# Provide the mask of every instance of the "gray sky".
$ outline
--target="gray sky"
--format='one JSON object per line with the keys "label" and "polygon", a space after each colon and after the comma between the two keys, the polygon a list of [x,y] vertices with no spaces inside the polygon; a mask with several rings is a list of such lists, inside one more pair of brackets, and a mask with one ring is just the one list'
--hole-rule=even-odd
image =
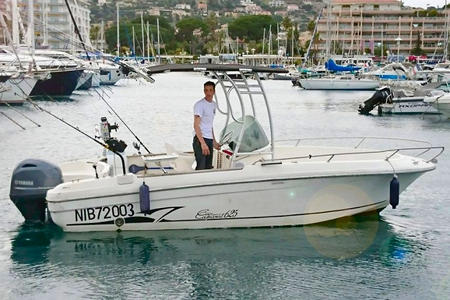
{"label": "gray sky", "polygon": [[[404,5],[409,6],[417,7],[421,7],[426,8],[427,4],[431,6],[440,7],[441,7],[445,4],[445,0],[403,0]],[[450,0],[447,0],[447,3],[450,4]]]}

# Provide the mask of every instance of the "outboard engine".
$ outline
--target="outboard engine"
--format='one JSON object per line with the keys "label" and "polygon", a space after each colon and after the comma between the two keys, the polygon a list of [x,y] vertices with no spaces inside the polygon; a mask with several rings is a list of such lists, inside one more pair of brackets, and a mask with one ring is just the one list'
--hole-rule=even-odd
{"label": "outboard engine", "polygon": [[43,160],[29,159],[23,161],[14,169],[11,181],[10,194],[10,198],[19,210],[25,219],[26,222],[46,222],[46,192],[63,182],[63,179],[61,169],[57,166]]}
{"label": "outboard engine", "polygon": [[358,110],[360,114],[368,115],[375,107],[380,105],[381,104],[385,103],[389,103],[389,101],[392,101],[393,95],[392,90],[388,87],[384,87],[377,89],[377,90],[372,96],[372,97],[365,101],[364,102],[364,103],[359,106]]}

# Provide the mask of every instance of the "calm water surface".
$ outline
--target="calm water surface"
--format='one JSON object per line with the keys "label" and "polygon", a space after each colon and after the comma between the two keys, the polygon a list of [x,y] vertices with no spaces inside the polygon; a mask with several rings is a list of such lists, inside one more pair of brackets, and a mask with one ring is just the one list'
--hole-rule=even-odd
{"label": "calm water surface", "polygon": [[[240,299],[278,299],[283,298],[306,299],[338,298],[343,299],[450,299],[450,155],[448,150],[439,157],[437,169],[419,178],[401,195],[399,207],[395,210],[388,208],[383,211],[380,218],[339,220],[318,226],[283,228],[146,232],[66,234],[51,226],[32,228],[24,226],[22,218],[9,199],[10,176],[16,164],[25,158],[39,158],[54,162],[98,156],[101,151],[93,142],[49,116],[26,105],[17,109],[43,126],[37,127],[10,109],[4,107],[0,109],[27,128],[23,130],[0,115],[1,154],[0,159],[0,198],[3,214],[0,225],[0,299],[97,299],[101,298],[168,299],[213,298]],[[356,112],[359,102],[370,96],[371,92],[334,92],[304,91],[292,87],[290,82],[266,81],[264,85],[271,105],[277,139],[309,137],[378,136],[424,140],[450,149],[450,122],[436,116],[378,117],[359,116]],[[98,90],[153,152],[164,151],[166,142],[180,150],[190,150],[192,135],[192,107],[194,102],[202,97],[202,84],[206,79],[200,75],[172,73],[155,76],[156,83],[152,85],[131,81],[121,82],[119,86]],[[95,92],[78,92],[64,101],[38,103],[93,136],[95,126],[103,115],[119,123]],[[131,144],[132,136],[122,125],[117,136]],[[216,132],[220,130],[221,117],[217,117]],[[260,115],[264,121],[263,110]]]}

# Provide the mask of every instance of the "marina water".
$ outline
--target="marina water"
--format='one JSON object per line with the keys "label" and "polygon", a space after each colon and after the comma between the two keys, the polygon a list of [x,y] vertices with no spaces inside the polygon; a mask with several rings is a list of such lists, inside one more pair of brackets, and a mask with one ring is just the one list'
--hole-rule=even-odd
{"label": "marina water", "polygon": [[[386,208],[379,217],[342,219],[319,225],[282,228],[197,230],[149,232],[65,233],[53,226],[31,227],[23,225],[23,219],[9,199],[10,176],[17,163],[26,158],[40,158],[54,163],[81,158],[97,157],[103,151],[96,144],[60,122],[26,104],[16,109],[42,125],[37,127],[9,108],[0,107],[2,111],[27,128],[23,130],[5,118],[0,118],[0,134],[1,146],[0,193],[3,215],[0,222],[0,299],[7,299],[104,299],[154,299],[224,298],[229,299],[278,299],[283,298],[306,299],[338,298],[345,299],[448,299],[450,294],[450,151],[446,151],[438,159],[437,169],[422,176],[402,193],[398,209]],[[377,136],[422,140],[450,149],[450,122],[438,116],[362,116],[357,114],[358,104],[370,96],[372,92],[339,92],[305,91],[293,87],[289,81],[265,81],[264,86],[268,95],[272,112],[276,139],[319,137]],[[154,85],[126,79],[114,87],[97,89],[108,101],[152,152],[164,152],[166,142],[182,151],[190,151],[192,142],[193,104],[203,96],[202,85],[206,78],[199,74],[172,74],[158,74]],[[70,98],[38,102],[45,108],[92,135],[102,116],[119,123],[120,129],[115,135],[128,142],[130,149],[133,137],[94,92],[75,92]],[[355,140],[335,139],[334,143],[355,143]],[[221,122],[217,117],[215,132],[219,132]]]}

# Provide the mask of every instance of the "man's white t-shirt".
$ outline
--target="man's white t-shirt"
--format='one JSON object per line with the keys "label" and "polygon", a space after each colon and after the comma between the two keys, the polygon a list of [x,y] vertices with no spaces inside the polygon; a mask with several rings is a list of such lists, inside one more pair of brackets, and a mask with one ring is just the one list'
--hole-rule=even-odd
{"label": "man's white t-shirt", "polygon": [[216,103],[213,101],[209,102],[204,98],[195,103],[194,108],[194,115],[200,116],[200,128],[203,138],[213,139],[213,123],[216,107]]}

